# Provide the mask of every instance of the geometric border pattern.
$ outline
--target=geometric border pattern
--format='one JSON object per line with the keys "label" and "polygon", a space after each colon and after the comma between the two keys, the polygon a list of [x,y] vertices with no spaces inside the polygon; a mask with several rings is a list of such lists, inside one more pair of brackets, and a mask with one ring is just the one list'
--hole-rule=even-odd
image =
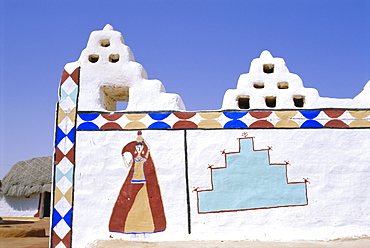
{"label": "geometric border pattern", "polygon": [[59,100],[57,104],[55,143],[53,178],[54,185],[53,196],[53,211],[51,225],[51,239],[50,246],[53,248],[70,248],[72,235],[73,199],[75,156],[76,114],[78,94],[79,72],[79,66],[71,71],[63,70],[59,91]]}
{"label": "geometric border pattern", "polygon": [[224,129],[265,128],[370,128],[370,110],[323,109],[318,110],[292,110],[270,111],[266,110],[254,111],[237,111],[229,112],[225,111],[203,112],[167,112],[135,113],[123,113],[116,112],[112,113],[84,112],[78,112],[77,117],[77,131],[107,130],[144,129]]}

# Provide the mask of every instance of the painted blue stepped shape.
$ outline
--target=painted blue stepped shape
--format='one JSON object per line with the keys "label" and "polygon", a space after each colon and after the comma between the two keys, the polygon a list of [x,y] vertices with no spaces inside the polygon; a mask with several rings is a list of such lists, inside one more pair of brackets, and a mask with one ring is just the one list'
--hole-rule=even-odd
{"label": "painted blue stepped shape", "polygon": [[268,150],[254,151],[251,137],[244,139],[240,139],[240,152],[236,153],[226,153],[226,168],[212,169],[213,191],[198,191],[198,204],[200,213],[232,211],[289,206],[307,205],[306,186],[306,182],[292,183],[287,183],[286,164],[273,165],[269,165]]}

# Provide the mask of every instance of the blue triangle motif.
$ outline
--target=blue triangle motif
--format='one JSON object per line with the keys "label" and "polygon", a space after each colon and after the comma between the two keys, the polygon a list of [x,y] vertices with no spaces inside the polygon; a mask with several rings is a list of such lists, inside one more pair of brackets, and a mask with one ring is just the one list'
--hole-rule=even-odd
{"label": "blue triangle motif", "polygon": [[67,136],[59,127],[57,127],[56,134],[56,144],[58,145],[63,138]]}
{"label": "blue triangle motif", "polygon": [[61,219],[62,221],[62,217],[56,209],[54,208],[53,212],[53,216],[52,227],[53,229],[60,221]]}
{"label": "blue triangle motif", "polygon": [[232,120],[226,123],[223,128],[248,128],[248,126],[243,122],[239,120],[234,120],[236,119]]}
{"label": "blue triangle motif", "polygon": [[301,126],[301,128],[319,128],[323,127],[323,125],[317,121],[313,120],[306,120]]}
{"label": "blue triangle motif", "polygon": [[72,183],[73,183],[73,166],[65,175],[66,178]]}
{"label": "blue triangle motif", "polygon": [[63,218],[70,228],[72,227],[72,207]]}
{"label": "blue triangle motif", "polygon": [[168,129],[172,127],[166,123],[161,121],[158,121],[153,123],[147,128],[150,129]]}
{"label": "blue triangle motif", "polygon": [[317,117],[320,113],[322,111],[307,111],[301,110],[303,111],[299,111],[302,115],[308,119],[313,119]]}
{"label": "blue triangle motif", "polygon": [[65,100],[68,96],[68,95],[63,89],[62,87],[60,90],[60,98],[59,102],[61,102]]}
{"label": "blue triangle motif", "polygon": [[63,89],[62,87],[60,90],[60,98],[59,102],[63,102],[67,98],[69,97],[76,105],[77,96],[78,92],[78,88],[77,87],[69,94],[67,94]]}
{"label": "blue triangle motif", "polygon": [[60,181],[60,180],[64,175],[57,166],[56,168],[55,175],[55,179],[57,183]]}
{"label": "blue triangle motif", "polygon": [[223,112],[224,115],[229,118],[235,120],[239,119],[246,115],[249,112]]}
{"label": "blue triangle motif", "polygon": [[75,141],[75,127],[73,127],[68,134],[69,135],[65,135],[68,137],[73,144]]}
{"label": "blue triangle motif", "polygon": [[78,90],[77,86],[69,95],[72,101],[76,104]]}
{"label": "blue triangle motif", "polygon": [[78,130],[99,130],[99,127],[95,124],[92,122],[85,122],[83,123],[78,126]]}

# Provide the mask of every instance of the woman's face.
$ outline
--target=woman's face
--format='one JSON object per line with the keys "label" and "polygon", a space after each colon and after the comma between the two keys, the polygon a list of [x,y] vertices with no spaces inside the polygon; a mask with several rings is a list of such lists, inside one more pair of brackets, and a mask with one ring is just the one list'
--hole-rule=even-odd
{"label": "woman's face", "polygon": [[135,146],[136,150],[138,153],[139,155],[143,149],[144,146],[143,143],[137,143]]}

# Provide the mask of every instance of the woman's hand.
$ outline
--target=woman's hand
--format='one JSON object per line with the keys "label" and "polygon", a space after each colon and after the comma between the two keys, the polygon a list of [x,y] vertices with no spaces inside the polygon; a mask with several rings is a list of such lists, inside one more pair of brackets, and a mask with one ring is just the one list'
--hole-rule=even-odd
{"label": "woman's hand", "polygon": [[125,166],[128,168],[132,166],[133,162],[133,157],[131,153],[130,152],[126,152],[122,154],[122,158]]}

